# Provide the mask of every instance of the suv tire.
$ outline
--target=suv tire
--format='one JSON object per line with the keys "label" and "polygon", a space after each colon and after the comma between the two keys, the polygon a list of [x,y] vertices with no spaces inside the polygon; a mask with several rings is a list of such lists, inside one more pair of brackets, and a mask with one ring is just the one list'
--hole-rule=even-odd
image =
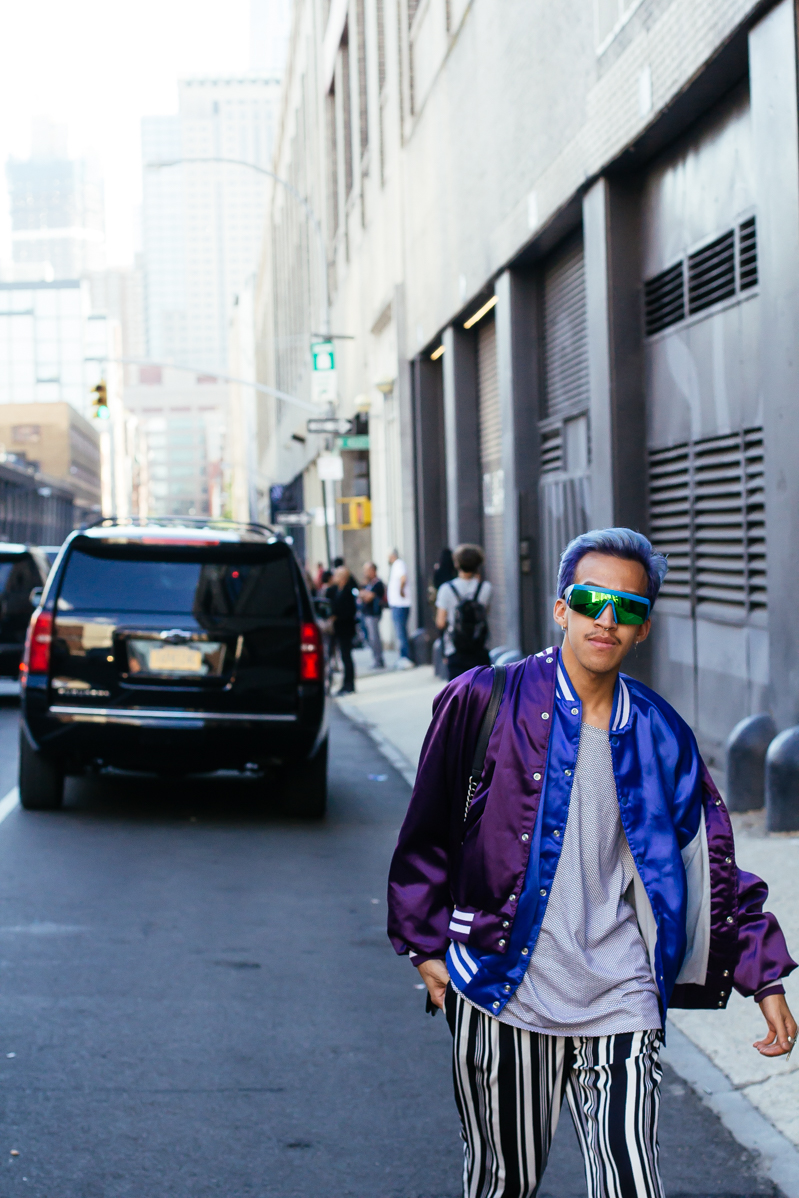
{"label": "suv tire", "polygon": [[62,806],[64,787],[64,775],[62,770],[33,747],[23,727],[21,727],[19,746],[19,794],[21,806],[27,810],[56,810]]}
{"label": "suv tire", "polygon": [[326,737],[313,758],[286,768],[282,797],[282,808],[286,815],[312,820],[323,819],[326,810],[327,790],[328,738]]}

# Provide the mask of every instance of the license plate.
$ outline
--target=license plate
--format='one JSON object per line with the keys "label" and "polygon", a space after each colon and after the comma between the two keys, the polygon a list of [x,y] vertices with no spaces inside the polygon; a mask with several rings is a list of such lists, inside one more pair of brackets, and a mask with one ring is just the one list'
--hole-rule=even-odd
{"label": "license plate", "polygon": [[152,645],[149,649],[149,669],[153,672],[203,673],[203,655],[200,650],[184,646],[167,645],[163,646]]}
{"label": "license plate", "polygon": [[189,644],[165,644],[151,639],[130,639],[127,643],[128,669],[131,675],[143,674],[162,675],[195,675],[217,677],[222,675],[227,646],[221,642],[193,642]]}

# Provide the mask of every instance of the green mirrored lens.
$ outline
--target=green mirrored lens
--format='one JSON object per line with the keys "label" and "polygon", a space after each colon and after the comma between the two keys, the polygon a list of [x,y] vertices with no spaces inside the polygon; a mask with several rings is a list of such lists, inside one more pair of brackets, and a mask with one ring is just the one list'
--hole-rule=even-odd
{"label": "green mirrored lens", "polygon": [[609,601],[614,605],[617,624],[642,625],[650,615],[648,602],[609,591],[601,591],[574,585],[568,600],[569,608],[591,619],[596,619]]}

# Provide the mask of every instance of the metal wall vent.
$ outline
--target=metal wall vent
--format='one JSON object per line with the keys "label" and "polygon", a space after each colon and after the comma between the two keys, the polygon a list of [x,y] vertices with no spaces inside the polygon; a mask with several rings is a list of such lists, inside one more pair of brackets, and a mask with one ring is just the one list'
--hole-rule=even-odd
{"label": "metal wall vent", "polygon": [[683,262],[678,263],[645,282],[644,287],[645,313],[645,326],[647,335],[651,335],[684,319],[685,311]]}
{"label": "metal wall vent", "polygon": [[762,429],[757,428],[650,452],[649,469],[651,542],[669,557],[669,568],[661,593],[665,596],[690,600],[692,607],[713,604],[744,614],[767,608],[763,443]]}
{"label": "metal wall vent", "polygon": [[546,474],[560,472],[563,467],[563,444],[562,425],[542,432],[540,452],[540,474]]}
{"label": "metal wall vent", "polygon": [[758,275],[756,225],[756,220],[754,216],[740,224],[739,235],[739,286],[742,291],[758,284]]}
{"label": "metal wall vent", "polygon": [[731,230],[688,257],[688,307],[691,315],[735,295],[735,230]]}
{"label": "metal wall vent", "polygon": [[[742,223],[737,230],[731,229],[706,246],[687,257],[687,304],[686,299],[686,263],[684,259],[644,282],[644,321],[646,334],[650,336],[714,305],[758,284],[756,218],[752,216]],[[737,255],[737,288],[736,283],[736,251]]]}

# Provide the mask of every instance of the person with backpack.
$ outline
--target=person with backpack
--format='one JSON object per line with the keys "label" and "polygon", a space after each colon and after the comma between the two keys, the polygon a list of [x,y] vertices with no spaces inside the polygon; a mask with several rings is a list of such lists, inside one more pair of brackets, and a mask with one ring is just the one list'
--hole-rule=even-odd
{"label": "person with backpack", "polygon": [[443,651],[447,664],[449,681],[472,668],[489,664],[488,645],[488,613],[491,601],[492,588],[490,583],[482,580],[480,572],[485,557],[479,545],[461,544],[454,550],[453,559],[458,572],[456,578],[440,585],[436,598],[436,627],[444,633]]}

